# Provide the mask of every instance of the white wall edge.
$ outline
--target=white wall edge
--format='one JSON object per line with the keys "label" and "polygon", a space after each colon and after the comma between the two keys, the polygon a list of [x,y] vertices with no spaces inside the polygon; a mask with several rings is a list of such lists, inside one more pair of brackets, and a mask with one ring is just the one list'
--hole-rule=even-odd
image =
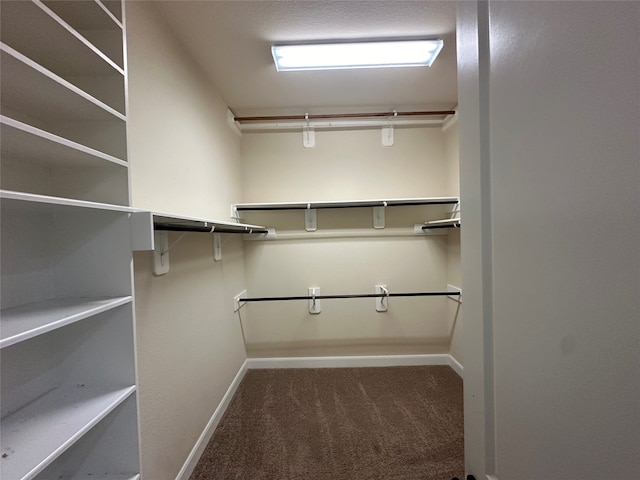
{"label": "white wall edge", "polygon": [[248,368],[246,359],[245,360],[222,399],[190,453],[180,471],[176,477],[176,480],[188,480],[195,468],[220,421],[238,388]]}
{"label": "white wall edge", "polygon": [[343,356],[321,357],[289,357],[267,358],[247,358],[247,369],[298,368],[326,368],[405,366],[448,365],[460,374],[463,367],[448,354],[419,354],[417,355],[393,355],[371,356]]}
{"label": "white wall edge", "polygon": [[451,355],[449,355],[449,361],[448,365],[462,378],[464,378],[464,377],[463,373],[464,369],[463,365],[459,362]]}
{"label": "white wall edge", "polygon": [[456,113],[445,118],[443,122],[442,131],[445,132],[452,126],[457,123],[458,119],[457,105],[456,108]]}
{"label": "white wall edge", "polygon": [[242,132],[240,128],[239,129],[239,125],[235,120],[235,115],[228,108],[227,110],[226,119],[229,126],[234,133],[239,136],[242,136]]}
{"label": "white wall edge", "polygon": [[498,477],[494,475],[487,475],[486,478],[488,480],[498,480]]}

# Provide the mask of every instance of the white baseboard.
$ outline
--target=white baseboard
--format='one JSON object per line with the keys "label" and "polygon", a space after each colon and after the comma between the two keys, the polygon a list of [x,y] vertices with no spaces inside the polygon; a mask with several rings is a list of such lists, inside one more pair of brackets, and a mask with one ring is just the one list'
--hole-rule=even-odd
{"label": "white baseboard", "polygon": [[232,399],[247,370],[247,362],[245,361],[239,370],[205,428],[201,434],[176,478],[176,480],[188,480],[210,440],[214,432]]}
{"label": "white baseboard", "polygon": [[329,368],[352,367],[370,367],[403,366],[448,365],[462,377],[463,366],[448,354],[419,354],[417,355],[393,355],[371,356],[344,356],[322,357],[290,357],[268,358],[250,358],[246,361],[248,369],[294,368]]}
{"label": "white baseboard", "polygon": [[358,367],[414,366],[447,365],[451,367],[462,378],[463,366],[449,354],[420,354],[417,355],[350,356],[313,357],[249,358],[244,362],[196,443],[175,480],[187,480],[192,473],[243,378],[247,370],[252,369],[297,368],[325,368]]}
{"label": "white baseboard", "polygon": [[449,361],[448,365],[462,378],[464,378],[463,373],[464,369],[462,364],[457,361],[452,355],[449,355]]}

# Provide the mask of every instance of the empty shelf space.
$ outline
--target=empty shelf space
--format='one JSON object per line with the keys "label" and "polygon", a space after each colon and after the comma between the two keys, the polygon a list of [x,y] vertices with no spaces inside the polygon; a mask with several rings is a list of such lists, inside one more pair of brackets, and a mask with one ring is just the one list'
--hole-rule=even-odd
{"label": "empty shelf space", "polygon": [[[86,76],[107,75],[115,73],[124,74],[121,67],[99,50],[42,2],[21,1],[2,2],[1,37],[3,42],[14,48],[38,63],[64,77],[71,76]],[[81,5],[94,2],[76,2]]]}
{"label": "empty shelf space", "polygon": [[82,384],[56,388],[2,419],[2,455],[0,471],[2,478],[24,480],[33,478],[51,463],[120,404],[136,391],[135,386],[116,389],[100,388]]}
{"label": "empty shelf space", "polygon": [[338,208],[382,207],[387,206],[435,205],[455,204],[459,201],[458,197],[423,197],[421,198],[405,198],[383,199],[357,200],[333,201],[284,202],[262,203],[243,203],[235,205],[236,210],[240,211],[263,210],[284,210],[307,209]]}
{"label": "empty shelf space", "polygon": [[117,21],[122,22],[122,4],[121,0],[95,0],[104,6],[114,17]]}
{"label": "empty shelf space", "polygon": [[2,50],[1,59],[3,69],[2,76],[2,106],[26,116],[45,122],[100,121],[126,120],[125,116],[111,107],[101,102],[69,82],[34,62],[6,45],[2,44],[0,48]]}
{"label": "empty shelf space", "polygon": [[123,160],[127,159],[126,142],[126,119],[124,115],[86,93],[65,80],[36,64],[4,44],[0,44],[2,68],[2,74],[0,78],[1,112],[5,116],[26,124]]}
{"label": "empty shelf space", "polygon": [[79,2],[76,0],[43,0],[43,3],[72,27],[76,30],[80,31],[85,30],[113,30],[122,32],[122,24],[105,6],[98,2],[92,0]]}
{"label": "empty shelf space", "polygon": [[137,480],[139,471],[137,433],[136,394],[130,396],[77,442],[51,464],[36,479],[71,480]]}
{"label": "empty shelf space", "polygon": [[2,310],[0,320],[0,349],[65,326],[131,302],[131,296],[122,297],[88,298],[57,298]]}
{"label": "empty shelf space", "polygon": [[104,5],[95,1],[86,1],[80,2],[71,0],[44,0],[44,4],[64,21],[77,31],[81,35],[122,69],[124,69],[123,44],[123,26]]}
{"label": "empty shelf space", "polygon": [[0,134],[2,138],[1,150],[2,158],[44,164],[54,167],[72,167],[76,168],[91,167],[99,167],[111,164],[126,167],[127,162],[112,156],[29,125],[4,116],[0,116],[1,130]]}
{"label": "empty shelf space", "polygon": [[2,173],[0,188],[7,190],[111,204],[128,205],[129,201],[128,180],[128,164],[123,160],[5,116],[0,115],[0,154]]}

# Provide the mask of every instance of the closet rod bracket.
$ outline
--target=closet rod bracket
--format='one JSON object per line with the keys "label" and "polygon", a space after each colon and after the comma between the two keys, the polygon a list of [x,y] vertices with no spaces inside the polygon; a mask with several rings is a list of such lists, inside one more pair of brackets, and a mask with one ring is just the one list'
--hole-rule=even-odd
{"label": "closet rod bracket", "polygon": [[384,229],[386,220],[386,212],[387,202],[383,200],[383,204],[380,206],[376,206],[372,207],[373,215],[373,227],[376,229]]}
{"label": "closet rod bracket", "polygon": [[386,287],[386,285],[375,285],[375,294],[378,295],[375,299],[376,303],[375,304],[375,308],[377,312],[386,312],[388,309],[389,290]]}
{"label": "closet rod bracket", "polygon": [[320,295],[320,287],[309,287],[308,291],[309,299],[309,314],[321,314],[321,306],[320,299],[316,298]]}
{"label": "closet rod bracket", "polygon": [[305,210],[305,231],[317,231],[317,209],[312,209],[310,203]]}
{"label": "closet rod bracket", "polygon": [[170,267],[169,256],[169,250],[168,231],[154,231],[153,269],[153,275],[158,276],[164,275],[169,272]]}

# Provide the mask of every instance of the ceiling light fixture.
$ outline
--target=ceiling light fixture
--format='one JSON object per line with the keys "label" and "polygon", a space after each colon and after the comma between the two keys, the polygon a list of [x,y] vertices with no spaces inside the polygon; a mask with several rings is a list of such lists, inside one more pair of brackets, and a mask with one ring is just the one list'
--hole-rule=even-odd
{"label": "ceiling light fixture", "polygon": [[431,66],[443,46],[443,41],[439,39],[423,40],[383,41],[348,43],[281,45],[272,46],[272,53],[277,71],[322,70],[329,69],[349,69],[395,67],[426,66]]}

